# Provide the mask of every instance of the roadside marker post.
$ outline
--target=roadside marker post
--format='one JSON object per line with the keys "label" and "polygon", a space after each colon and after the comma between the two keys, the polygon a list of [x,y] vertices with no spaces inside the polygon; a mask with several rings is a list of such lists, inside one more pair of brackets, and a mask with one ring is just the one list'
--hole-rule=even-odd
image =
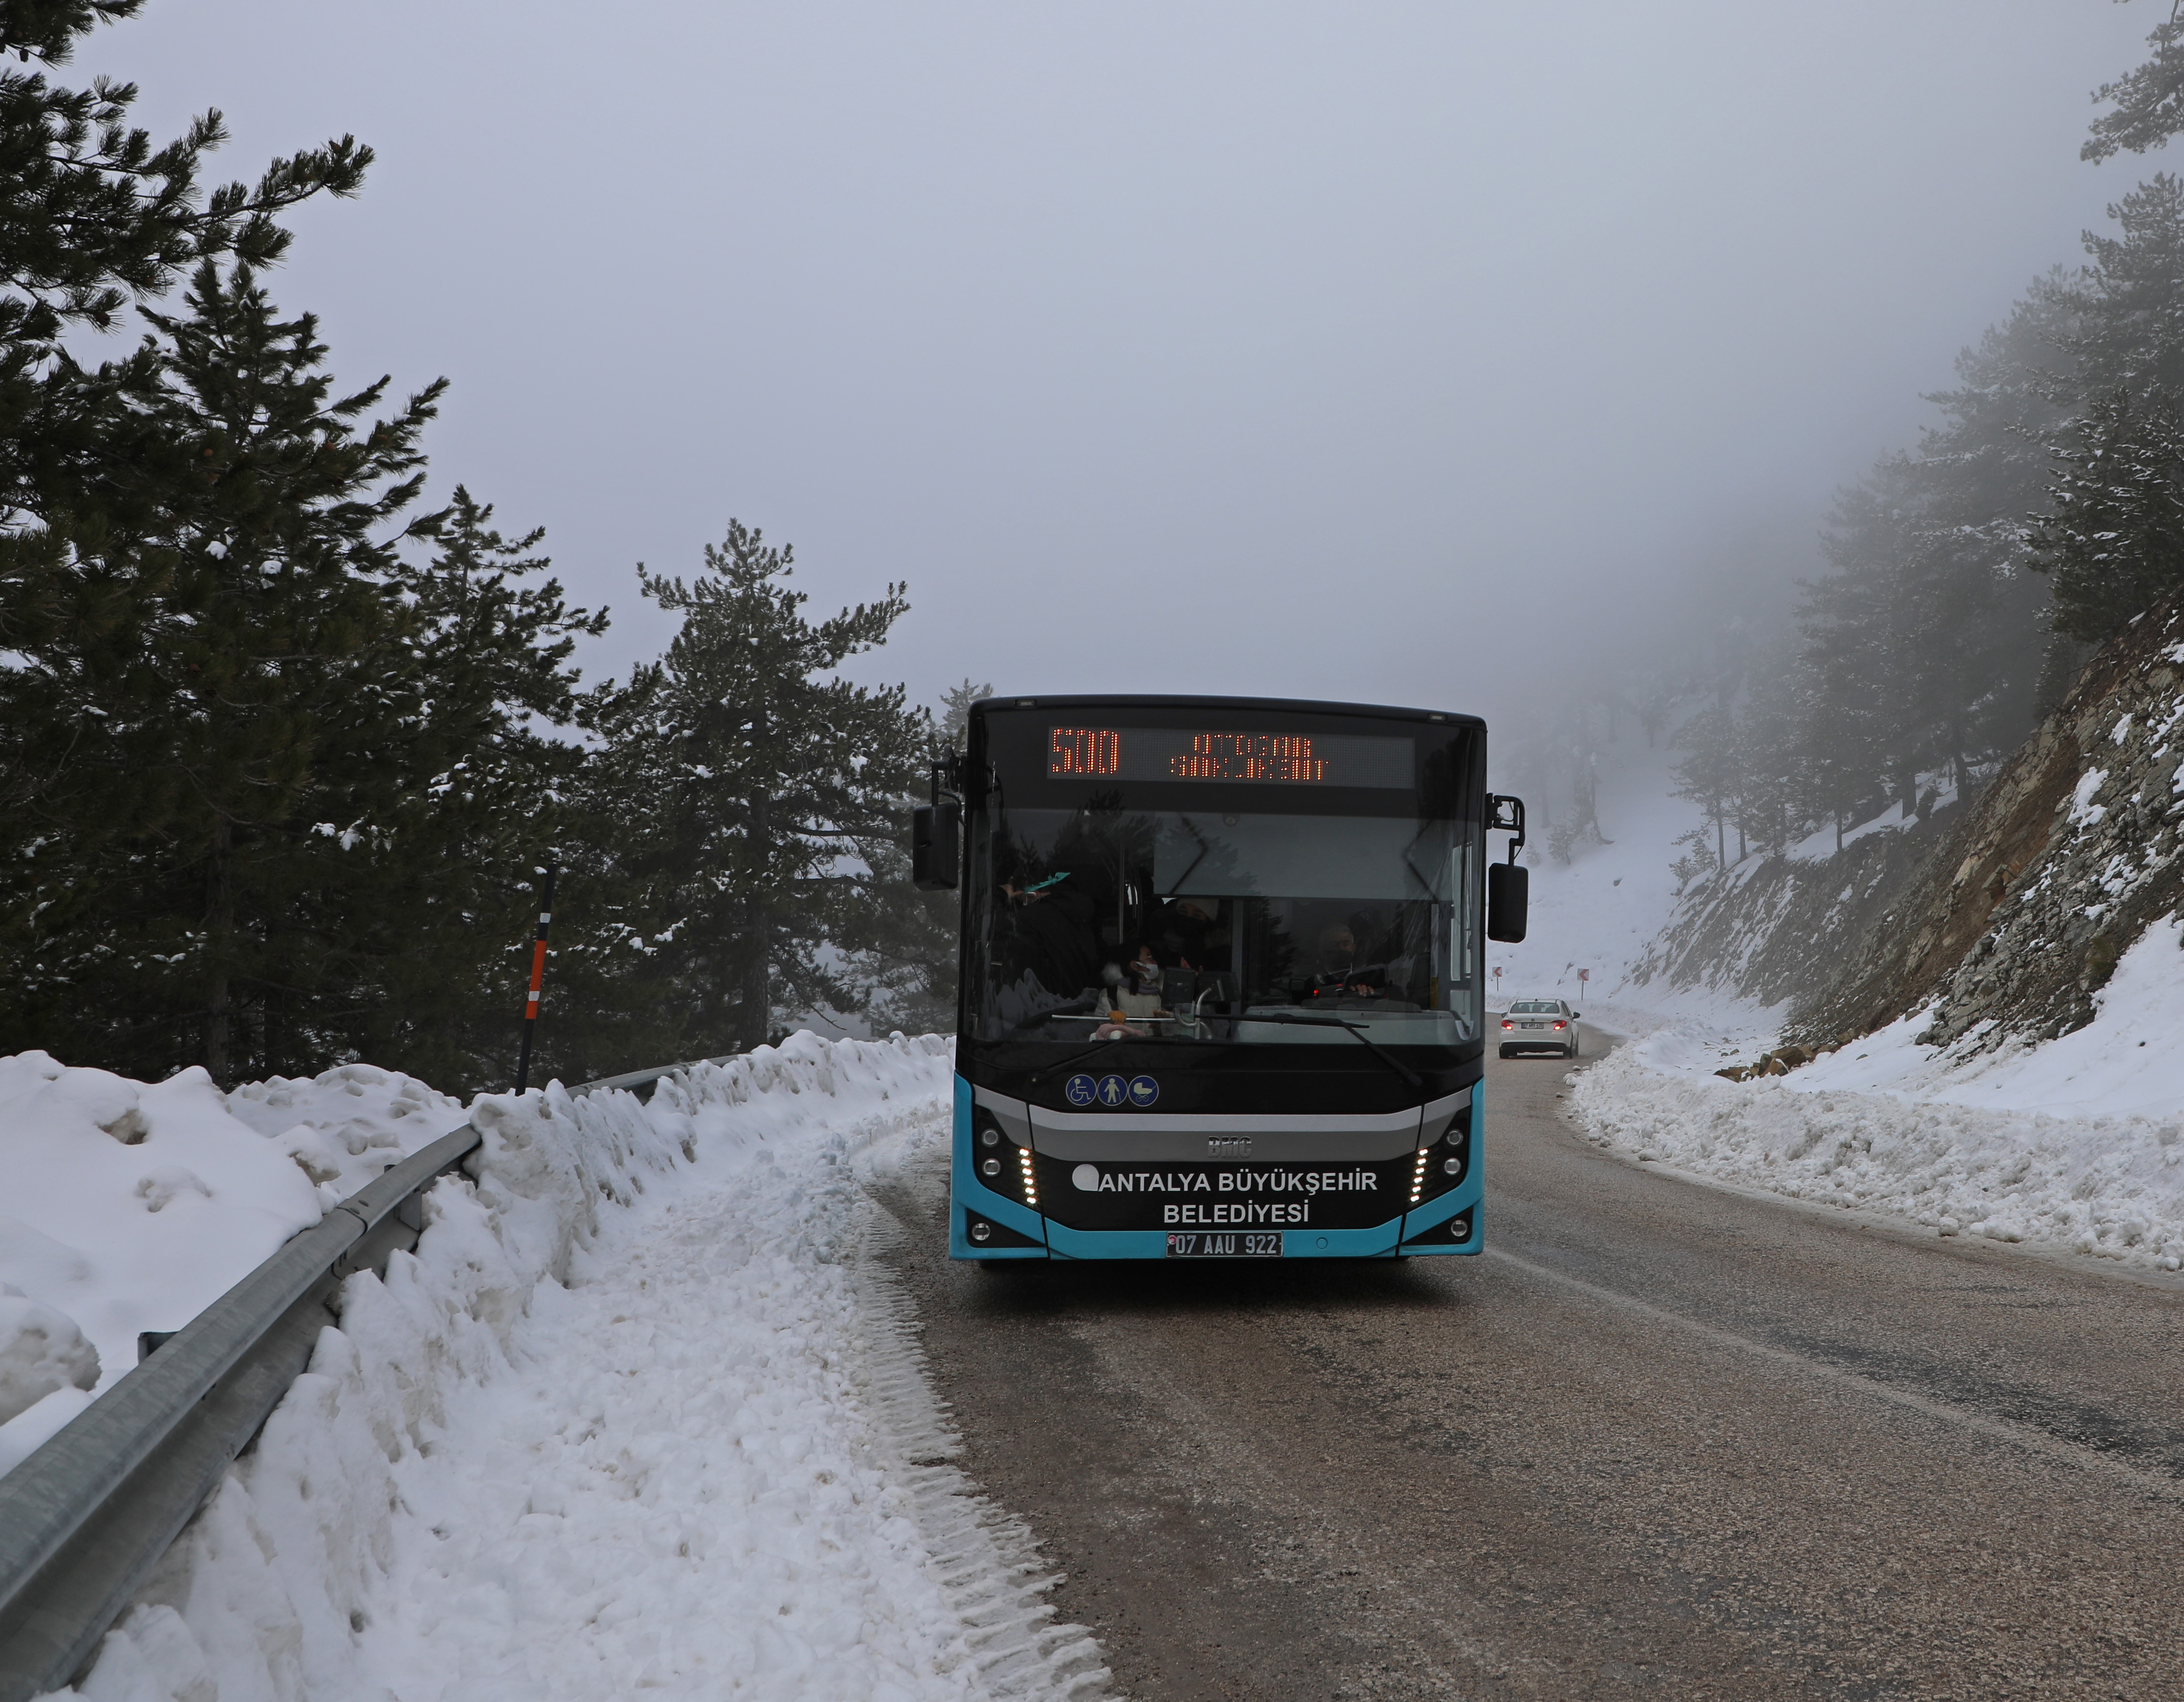
{"label": "roadside marker post", "polygon": [[549,863],[545,868],[524,1020],[515,1092],[520,1094],[526,1091],[539,1009],[555,882],[559,867]]}

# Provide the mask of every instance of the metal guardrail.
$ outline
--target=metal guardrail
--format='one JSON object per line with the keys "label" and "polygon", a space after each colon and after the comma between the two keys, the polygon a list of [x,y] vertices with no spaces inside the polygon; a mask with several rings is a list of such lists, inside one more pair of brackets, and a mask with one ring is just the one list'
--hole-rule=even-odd
{"label": "metal guardrail", "polygon": [[[383,1269],[389,1253],[415,1246],[422,1228],[422,1193],[481,1145],[481,1134],[468,1123],[396,1165],[300,1232],[177,1332],[0,1481],[0,1702],[22,1702],[70,1683],[145,1577],[250,1443],[308,1361],[320,1329],[337,1321],[330,1304],[340,1282],[359,1270]],[[571,1094],[638,1087],[707,1060],[671,1065],[579,1085]]]}

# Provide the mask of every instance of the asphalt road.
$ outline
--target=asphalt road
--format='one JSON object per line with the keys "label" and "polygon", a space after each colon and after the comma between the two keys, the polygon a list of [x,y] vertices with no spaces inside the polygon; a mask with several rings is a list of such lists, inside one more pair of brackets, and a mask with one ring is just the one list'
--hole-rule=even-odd
{"label": "asphalt road", "polygon": [[1561,1117],[1566,1063],[1489,1062],[1487,1254],[1399,1263],[1044,1266],[996,1276],[945,1260],[940,1170],[900,1177],[884,1200],[907,1227],[896,1267],[918,1301],[933,1375],[966,1436],[967,1472],[1030,1526],[1061,1573],[1056,1608],[1100,1637],[1121,1694],[1139,1702],[1190,1699],[1719,1697],[2176,1698],[2184,1694],[2184,1286],[2135,1282],[1992,1247],[1880,1228],[1696,1186],[1605,1156],[1575,1137]]}

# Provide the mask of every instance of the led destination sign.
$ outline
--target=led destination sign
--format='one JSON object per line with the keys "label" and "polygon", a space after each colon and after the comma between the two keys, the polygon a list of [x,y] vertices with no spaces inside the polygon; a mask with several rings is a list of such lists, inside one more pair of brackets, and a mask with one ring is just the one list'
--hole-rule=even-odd
{"label": "led destination sign", "polygon": [[1050,727],[1049,778],[1095,777],[1145,781],[1212,781],[1332,786],[1407,790],[1415,783],[1413,742],[1408,737],[1231,731],[1165,728],[1057,726]]}

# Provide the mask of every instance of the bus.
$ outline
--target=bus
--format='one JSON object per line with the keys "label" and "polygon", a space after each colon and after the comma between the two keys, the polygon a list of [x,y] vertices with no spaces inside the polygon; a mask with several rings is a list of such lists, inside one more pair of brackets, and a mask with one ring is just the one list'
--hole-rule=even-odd
{"label": "bus", "polygon": [[[1041,1260],[1407,1257],[1481,1250],[1485,941],[1524,937],[1523,804],[1485,793],[1485,724],[1464,714],[1329,703],[1206,697],[1063,696],[978,700],[970,709],[965,748],[933,765],[932,802],[914,812],[911,878],[926,889],[961,889],[961,941],[949,1235],[950,1256],[992,1265]],[[1489,862],[1487,835],[1510,831],[1508,862]]]}

